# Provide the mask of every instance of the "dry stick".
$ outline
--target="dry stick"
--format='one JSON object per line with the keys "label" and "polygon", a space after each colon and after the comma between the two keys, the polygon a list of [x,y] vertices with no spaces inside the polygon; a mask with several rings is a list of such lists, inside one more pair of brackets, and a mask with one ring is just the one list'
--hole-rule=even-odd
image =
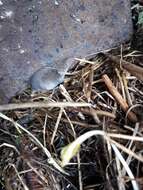
{"label": "dry stick", "polygon": [[[143,80],[143,67],[138,66],[134,64],[132,64],[124,60],[122,60],[121,63],[122,63],[122,67],[132,74],[133,75],[137,77],[138,79]],[[107,57],[109,57],[112,61],[118,65],[119,65],[120,61],[121,60],[117,57],[112,55],[107,55]]]}
{"label": "dry stick", "polygon": [[87,97],[89,103],[91,99],[92,86],[94,74],[93,66],[92,65],[91,70],[89,76],[89,82],[87,90]]}
{"label": "dry stick", "polygon": [[133,105],[132,102],[128,88],[127,80],[124,73],[122,73],[122,78],[123,82],[126,95],[129,106],[132,106]]}
{"label": "dry stick", "polygon": [[[74,108],[74,110],[81,112],[85,114],[87,114],[93,116],[93,114],[96,114],[98,116],[103,116],[110,117],[114,119],[116,118],[115,114],[107,111],[99,110],[96,109],[92,107],[90,109],[86,108],[82,109],[83,108]],[[67,109],[70,110],[71,110],[71,108]]]}
{"label": "dry stick", "polygon": [[52,146],[57,132],[60,121],[63,113],[63,108],[61,108],[59,112],[59,114],[56,122],[52,136],[51,140],[51,144]]}
{"label": "dry stick", "polygon": [[[116,88],[113,84],[109,77],[105,74],[105,75],[102,76],[102,78],[109,90],[112,95],[120,105],[122,109],[126,112],[129,108],[128,104],[127,103],[123,98]],[[128,115],[128,117],[131,121],[136,122],[137,122],[137,118],[135,114],[134,113],[130,111]]]}
{"label": "dry stick", "polygon": [[121,62],[124,63],[122,65],[124,69],[125,69],[133,75],[137,77],[138,79],[143,80],[143,68],[139,66],[132,64],[129,63],[125,61]]}
{"label": "dry stick", "polygon": [[68,107],[91,107],[91,104],[87,103],[84,103],[80,102],[82,103],[78,102],[80,103],[76,102],[78,103],[74,102],[29,102],[25,103],[15,103],[0,105],[0,111],[5,111],[19,109],[34,108],[42,108],[57,107],[61,108]]}

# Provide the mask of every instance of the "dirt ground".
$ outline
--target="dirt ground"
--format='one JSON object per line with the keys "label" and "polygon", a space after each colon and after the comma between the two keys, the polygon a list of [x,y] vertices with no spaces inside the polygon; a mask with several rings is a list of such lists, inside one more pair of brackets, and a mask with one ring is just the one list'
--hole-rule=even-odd
{"label": "dirt ground", "polygon": [[[131,41],[105,53],[101,53],[93,57],[88,60],[80,59],[73,69],[69,71],[65,78],[64,83],[57,87],[54,91],[50,91],[46,93],[32,93],[30,89],[26,89],[20,94],[14,97],[8,105],[0,105],[0,119],[0,178],[1,190],[86,190],[133,190],[143,189],[143,52],[143,1],[138,1],[132,0],[132,14],[134,29],[134,33]],[[75,147],[70,143],[75,140],[77,143]],[[62,148],[68,145],[65,149]]]}

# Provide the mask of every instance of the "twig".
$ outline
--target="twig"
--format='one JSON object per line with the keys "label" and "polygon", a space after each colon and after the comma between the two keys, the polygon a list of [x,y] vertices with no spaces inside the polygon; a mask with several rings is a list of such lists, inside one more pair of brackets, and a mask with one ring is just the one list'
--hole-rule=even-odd
{"label": "twig", "polygon": [[58,128],[62,115],[63,112],[63,108],[61,108],[59,112],[59,114],[54,128],[53,134],[51,140],[51,144],[52,146],[57,132]]}
{"label": "twig", "polygon": [[139,190],[139,187],[137,183],[131,170],[123,157],[116,146],[114,145],[116,144],[111,144],[112,147],[115,153],[115,154],[120,161],[124,167],[125,169],[128,174],[128,176],[132,179],[134,180],[131,180],[132,185],[134,190]]}
{"label": "twig", "polygon": [[126,95],[127,99],[129,105],[132,106],[133,105],[132,102],[128,88],[127,80],[124,73],[122,73],[122,78],[123,82]]}
{"label": "twig", "polygon": [[89,73],[87,78],[83,79],[84,81],[84,85],[83,89],[84,87],[84,92],[86,97],[89,103],[91,99],[91,97],[92,87],[94,74],[93,67],[93,65],[92,65],[89,70]]}
{"label": "twig", "polygon": [[96,109],[92,107],[89,109],[85,109],[87,108],[82,109],[78,108],[75,108],[73,109],[81,112],[85,114],[92,115],[92,117],[94,113],[95,114],[98,116],[104,116],[109,117],[115,119],[116,117],[117,116],[113,113],[106,111]]}
{"label": "twig", "polygon": [[[129,108],[128,104],[127,103],[123,98],[116,88],[113,84],[109,77],[105,74],[105,75],[102,76],[102,78],[109,90],[112,95],[120,105],[123,110],[124,111],[126,112]],[[128,117],[131,121],[136,122],[137,122],[137,118],[135,114],[134,113],[130,111],[130,113],[128,113]]]}
{"label": "twig", "polygon": [[[82,175],[81,169],[80,156],[80,152],[78,152],[77,155],[78,171],[78,175],[79,183],[79,190],[83,190]],[[73,135],[76,141],[77,136],[73,125],[65,110],[63,110],[64,113],[66,117],[69,122],[70,125],[73,132]]]}
{"label": "twig", "polygon": [[122,93],[123,98],[126,99],[125,93],[125,89],[123,88],[125,88],[123,82],[123,80],[120,74],[120,72],[116,67],[115,69],[116,73],[118,77],[121,87]]}
{"label": "twig", "polygon": [[11,165],[14,169],[16,173],[16,174],[20,181],[24,189],[25,190],[29,190],[29,189],[25,183],[24,182],[22,178],[17,170],[16,166],[14,164],[10,164],[10,167]]}
{"label": "twig", "polygon": [[2,143],[1,145],[0,143],[0,148],[2,148],[4,146],[14,149],[20,156],[20,153],[17,148],[13,145],[6,143]]}
{"label": "twig", "polygon": [[80,61],[80,63],[86,63],[91,64],[95,64],[95,61],[91,61],[84,59],[86,58],[81,59],[79,58],[75,58],[76,61]]}
{"label": "twig", "polygon": [[46,114],[43,128],[43,143],[46,148],[46,132],[47,118],[47,114]]}
{"label": "twig", "polygon": [[83,185],[82,180],[83,182],[82,177],[81,166],[80,157],[80,153],[77,154],[78,170],[79,184],[79,189],[82,190],[83,190]]}
{"label": "twig", "polygon": [[[126,62],[128,61],[122,60],[121,63],[122,63],[122,67],[132,74],[133,75],[137,77],[138,79],[143,80],[143,68],[139,66]],[[120,61],[121,60],[117,57],[112,55],[107,55],[107,57],[108,57],[115,63],[119,65]]]}
{"label": "twig", "polygon": [[17,104],[15,103],[0,105],[0,111],[5,111],[19,109],[34,108],[41,108],[56,107],[64,108],[65,107],[89,107],[92,105],[88,103],[78,102],[28,102],[26,103],[17,103]]}
{"label": "twig", "polygon": [[47,148],[45,147],[44,146],[34,135],[25,128],[16,122],[12,119],[1,113],[0,112],[0,117],[12,123],[13,123],[13,124],[17,130],[17,128],[19,128],[19,132],[21,130],[27,134],[28,136],[32,138],[34,143],[38,145],[43,151],[47,157],[48,159],[48,163],[52,165],[59,171],[62,173],[69,175],[67,174],[69,173],[66,173],[60,165],[56,162]]}
{"label": "twig", "polygon": [[[61,84],[59,88],[61,93],[65,98],[68,102],[74,102],[74,100],[73,100],[68,92],[63,85],[62,86]],[[80,112],[79,111],[78,115],[80,118],[84,118],[83,114]]]}
{"label": "twig", "polygon": [[[71,123],[77,125],[82,126],[80,127],[91,128],[99,128],[99,126],[95,126],[95,124],[91,124],[85,123],[78,121],[71,120]],[[63,122],[68,123],[70,122],[66,119],[62,119]]]}

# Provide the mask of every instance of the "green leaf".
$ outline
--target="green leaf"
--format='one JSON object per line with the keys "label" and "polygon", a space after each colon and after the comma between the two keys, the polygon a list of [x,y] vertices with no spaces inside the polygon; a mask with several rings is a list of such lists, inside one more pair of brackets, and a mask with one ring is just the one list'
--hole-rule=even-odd
{"label": "green leaf", "polygon": [[75,141],[71,143],[63,148],[61,152],[61,163],[62,167],[63,167],[68,164],[71,159],[76,155],[80,148],[80,144],[75,143]]}
{"label": "green leaf", "polygon": [[142,10],[139,14],[138,20],[138,24],[143,24],[143,12]]}

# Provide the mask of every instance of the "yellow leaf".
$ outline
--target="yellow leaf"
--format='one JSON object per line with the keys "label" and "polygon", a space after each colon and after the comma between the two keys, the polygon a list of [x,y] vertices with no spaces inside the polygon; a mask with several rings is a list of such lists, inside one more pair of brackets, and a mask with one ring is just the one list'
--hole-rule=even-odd
{"label": "yellow leaf", "polygon": [[75,141],[71,143],[63,148],[61,152],[61,163],[62,167],[63,167],[68,164],[71,159],[76,155],[80,148],[80,144],[75,143]]}

